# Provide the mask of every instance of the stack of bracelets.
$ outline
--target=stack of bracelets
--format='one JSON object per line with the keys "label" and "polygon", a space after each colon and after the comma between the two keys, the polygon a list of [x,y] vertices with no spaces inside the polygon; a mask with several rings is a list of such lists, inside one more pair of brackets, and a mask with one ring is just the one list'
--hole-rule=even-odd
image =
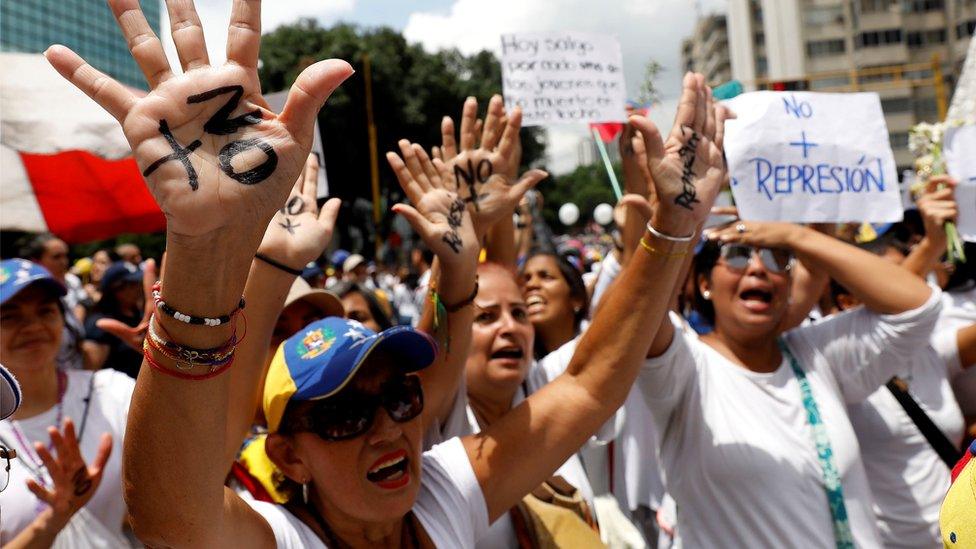
{"label": "stack of bracelets", "polygon": [[[212,378],[226,371],[233,364],[235,348],[239,342],[235,329],[230,338],[220,346],[206,349],[191,348],[165,339],[158,334],[151,315],[148,325],[147,334],[143,344],[143,354],[148,364],[153,368],[168,375],[182,379],[200,380]],[[151,291],[157,312],[161,312],[183,323],[211,327],[215,327],[230,323],[237,314],[243,314],[244,302],[242,298],[237,309],[226,315],[215,318],[196,317],[179,312],[168,305],[162,300],[160,283],[156,282]],[[174,361],[176,370],[164,368],[151,356],[150,349]],[[188,371],[197,366],[206,366],[210,368],[205,374],[189,374]],[[163,336],[169,337],[164,331]]]}

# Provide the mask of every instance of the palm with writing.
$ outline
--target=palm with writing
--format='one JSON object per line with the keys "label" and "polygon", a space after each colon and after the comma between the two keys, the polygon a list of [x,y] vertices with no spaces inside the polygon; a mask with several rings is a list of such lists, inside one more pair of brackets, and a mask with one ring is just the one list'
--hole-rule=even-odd
{"label": "palm with writing", "polygon": [[269,223],[258,252],[278,262],[300,271],[308,263],[315,260],[329,244],[332,236],[341,201],[336,198],[328,200],[319,211],[316,198],[319,166],[315,154],[310,154],[302,173],[294,184],[291,194]]}
{"label": "palm with writing", "polygon": [[56,452],[56,457],[40,442],[35,443],[34,449],[44,466],[51,481],[51,485],[42,485],[32,479],[27,479],[27,487],[37,498],[49,506],[55,518],[62,524],[66,524],[73,514],[88,502],[100,484],[105,466],[111,454],[112,446],[112,436],[106,432],[102,435],[96,456],[89,467],[81,454],[73,422],[70,418],[65,418],[62,428],[63,433],[53,426],[48,429],[51,444]]}
{"label": "palm with writing", "polygon": [[510,113],[506,113],[501,96],[496,95],[491,98],[484,123],[479,126],[477,118],[477,102],[472,96],[466,100],[462,111],[459,150],[454,138],[454,123],[448,116],[442,122],[442,144],[441,153],[457,185],[458,193],[468,205],[478,236],[484,235],[499,219],[510,217],[524,194],[548,175],[542,170],[531,170],[515,183],[511,174],[517,173],[521,149],[519,139],[519,132],[521,124],[521,110],[517,107]]}
{"label": "palm with writing", "polygon": [[684,231],[680,236],[693,232],[706,218],[726,176],[721,144],[724,134],[725,109],[715,109],[711,91],[705,84],[703,75],[689,73],[684,77],[683,90],[674,125],[666,141],[662,140],[660,131],[650,120],[642,116],[631,116],[630,121],[642,134],[648,160],[648,165],[659,207],[655,211],[656,220],[671,229]]}
{"label": "palm with writing", "polygon": [[397,204],[392,208],[396,213],[405,217],[431,250],[446,264],[466,265],[475,262],[480,249],[471,216],[456,189],[452,175],[446,164],[436,159],[432,161],[421,146],[402,139],[399,143],[401,154],[387,152],[387,159],[411,204]]}
{"label": "palm with writing", "polygon": [[170,235],[194,237],[225,230],[246,242],[249,237],[256,242],[273,213],[283,204],[309,153],[316,114],[332,91],[353,71],[344,61],[328,60],[311,65],[299,75],[280,114],[272,113],[261,95],[257,71],[260,36],[260,1],[234,0],[228,35],[226,63],[218,67],[210,65],[199,18],[190,2],[167,2],[174,41],[184,73],[174,75],[161,45],[141,11],[138,0],[108,0],[134,58],[146,76],[151,92],[139,99],[130,90],[88,65],[82,58],[64,46],[54,45],[44,54],[57,71],[94,100],[119,121],[150,190],[166,217]]}

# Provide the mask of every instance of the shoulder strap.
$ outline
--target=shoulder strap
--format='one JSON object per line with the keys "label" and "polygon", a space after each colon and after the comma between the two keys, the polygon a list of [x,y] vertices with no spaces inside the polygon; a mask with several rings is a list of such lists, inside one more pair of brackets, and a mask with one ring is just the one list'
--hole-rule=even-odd
{"label": "shoulder strap", "polygon": [[934,423],[909,392],[907,383],[895,375],[885,385],[933,449],[951,470],[963,455]]}
{"label": "shoulder strap", "polygon": [[805,372],[781,337],[778,341],[782,353],[786,356],[800,387],[803,403],[817,452],[825,490],[832,519],[835,541],[837,549],[854,549],[853,537],[845,504],[840,474],[836,466],[829,438]]}

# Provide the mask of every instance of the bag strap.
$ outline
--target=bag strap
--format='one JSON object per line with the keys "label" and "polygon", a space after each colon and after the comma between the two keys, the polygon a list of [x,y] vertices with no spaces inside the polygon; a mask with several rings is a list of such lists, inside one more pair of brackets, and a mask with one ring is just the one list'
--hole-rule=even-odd
{"label": "bag strap", "polygon": [[829,438],[806,374],[781,337],[777,342],[783,354],[787,357],[800,388],[808,423],[811,427],[821,469],[822,476],[832,518],[835,541],[837,549],[854,549],[853,538],[844,499],[843,490],[839,472],[834,461],[833,453]]}
{"label": "bag strap", "polygon": [[898,402],[915,425],[933,449],[950,469],[958,462],[962,454],[930,418],[908,391],[907,383],[895,375],[886,384],[887,388]]}

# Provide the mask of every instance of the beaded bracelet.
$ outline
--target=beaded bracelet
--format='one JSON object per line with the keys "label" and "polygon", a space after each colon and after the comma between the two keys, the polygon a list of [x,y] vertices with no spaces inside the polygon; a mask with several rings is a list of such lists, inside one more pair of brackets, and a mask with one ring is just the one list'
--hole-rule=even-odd
{"label": "beaded bracelet", "polygon": [[180,322],[193,325],[201,325],[211,327],[217,327],[229,323],[234,315],[245,307],[245,301],[243,295],[241,298],[237,308],[229,314],[214,318],[199,317],[185,314],[178,311],[167,304],[161,299],[161,282],[156,282],[152,288],[152,296],[157,309]]}

